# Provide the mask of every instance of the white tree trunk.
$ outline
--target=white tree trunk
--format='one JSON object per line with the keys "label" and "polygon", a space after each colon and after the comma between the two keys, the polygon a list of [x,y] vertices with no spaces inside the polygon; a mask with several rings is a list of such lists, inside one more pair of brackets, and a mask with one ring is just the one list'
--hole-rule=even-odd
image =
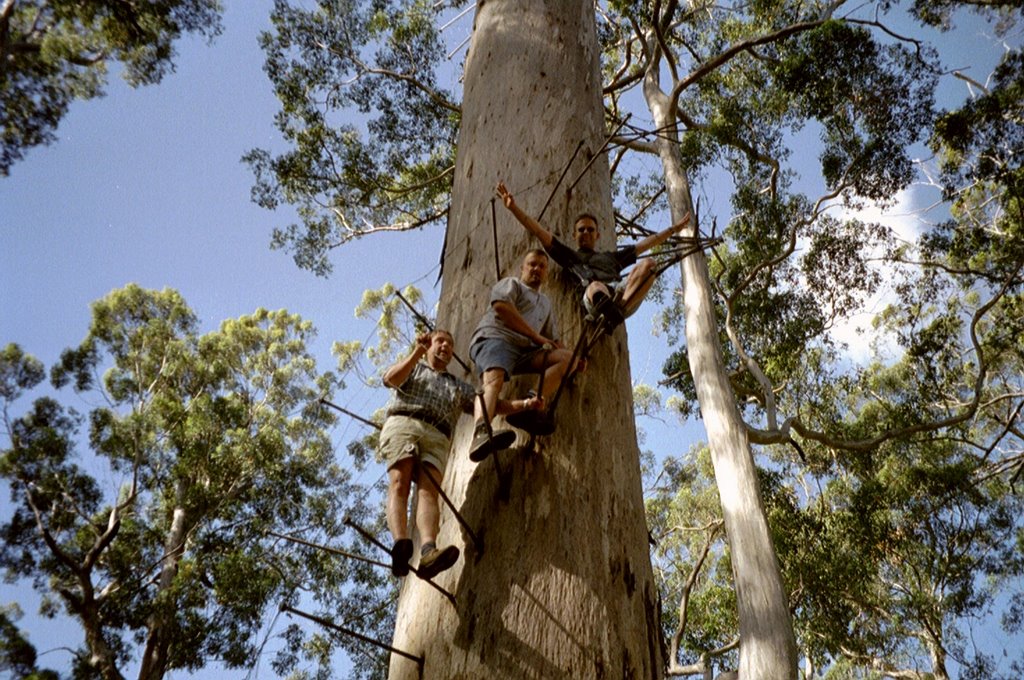
{"label": "white tree trunk", "polygon": [[[710,448],[731,555],[737,600],[740,635],[739,680],[794,680],[797,676],[797,654],[787,596],[782,584],[779,566],[769,532],[746,428],[738,410],[720,346],[710,276],[704,254],[699,252],[686,258],[681,265],[683,282],[688,359]],[[678,146],[666,133],[656,142],[663,167],[673,223],[693,211],[691,195]],[[675,120],[666,97],[650,76],[645,83],[645,96],[654,118],[654,127],[665,131]],[[695,235],[696,222],[692,220],[689,235]]]}
{"label": "white tree trunk", "polygon": [[[171,588],[179,567],[188,530],[185,507],[188,485],[186,481],[179,479],[175,486],[175,506],[165,543],[165,551],[156,588],[157,597]],[[151,614],[147,624],[147,634],[139,676],[139,680],[155,680],[164,676],[168,660],[168,651],[171,641],[168,631],[168,616],[172,616],[164,606]]]}
{"label": "white tree trunk", "polygon": [[[465,551],[456,566],[435,580],[457,598],[456,606],[411,575],[403,584],[393,645],[424,658],[423,678],[500,679],[660,678],[663,668],[657,598],[648,549],[625,332],[621,328],[595,348],[588,370],[563,394],[556,413],[558,430],[529,450],[522,435],[516,448],[499,455],[501,478],[492,459],[475,466],[466,458],[472,425],[465,417],[457,432],[443,486],[483,544],[480,551],[446,508],[443,512],[439,544],[454,543]],[[585,143],[541,221],[570,244],[573,216],[586,210],[602,222],[602,247],[614,246],[608,158],[599,157],[569,196],[566,190],[601,146],[605,134],[592,0],[485,0],[478,4],[473,41],[467,61],[462,119],[438,324],[454,332],[458,354],[466,359],[471,332],[488,305],[489,290],[496,280],[491,214],[495,183],[505,180],[524,209],[537,217],[581,139]],[[537,246],[499,202],[495,205],[502,275],[516,275],[526,249]],[[556,306],[563,342],[570,347],[580,333],[579,299],[553,265],[545,290]],[[417,664],[393,654],[390,678],[418,678]],[[518,395],[536,384],[534,376],[515,381],[505,392]]]}

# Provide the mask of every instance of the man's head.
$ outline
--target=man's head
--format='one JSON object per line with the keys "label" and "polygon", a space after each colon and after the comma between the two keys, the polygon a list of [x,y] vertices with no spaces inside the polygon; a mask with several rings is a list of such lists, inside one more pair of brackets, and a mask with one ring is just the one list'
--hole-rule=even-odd
{"label": "man's head", "polygon": [[594,250],[599,236],[596,218],[592,214],[585,213],[578,216],[574,223],[574,238],[578,248],[584,250]]}
{"label": "man's head", "polygon": [[453,357],[454,343],[453,335],[446,330],[439,329],[432,332],[430,336],[430,344],[426,356],[428,365],[437,370],[444,370]]}
{"label": "man's head", "polygon": [[528,251],[523,261],[521,269],[520,278],[526,285],[535,290],[539,288],[546,278],[549,261],[547,253],[540,249],[533,249]]}

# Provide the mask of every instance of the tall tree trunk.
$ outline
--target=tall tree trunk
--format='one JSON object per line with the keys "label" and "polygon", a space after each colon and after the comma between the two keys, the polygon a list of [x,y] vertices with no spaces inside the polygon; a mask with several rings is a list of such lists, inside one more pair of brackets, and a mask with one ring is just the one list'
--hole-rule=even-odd
{"label": "tall tree trunk", "polygon": [[[458,599],[455,606],[415,577],[406,578],[400,598],[394,646],[424,658],[424,678],[542,678],[546,680],[589,678],[659,678],[663,671],[657,592],[649,559],[625,330],[601,339],[587,368],[563,394],[556,411],[557,431],[529,448],[523,435],[515,448],[476,466],[466,458],[472,427],[467,417],[457,431],[444,487],[483,545],[476,546],[447,510],[443,514],[440,542],[464,546],[463,559],[436,579]],[[491,200],[496,182],[506,180],[522,207],[537,217],[581,140],[585,143],[541,221],[571,244],[572,217],[588,210],[601,220],[603,247],[614,246],[608,157],[599,157],[570,194],[567,187],[601,149],[604,130],[593,0],[492,0],[479,3],[467,68],[439,321],[455,334],[459,356],[465,357],[472,329],[488,306],[489,290],[496,280]],[[516,275],[526,249],[537,246],[498,201],[496,208],[501,275]],[[557,309],[562,341],[570,347],[582,328],[579,298],[554,266],[545,289]],[[418,678],[416,664],[393,654],[389,673],[392,678]],[[506,391],[518,395],[535,385],[536,376],[516,380]]]}
{"label": "tall tree trunk", "polygon": [[104,635],[104,624],[92,585],[90,572],[79,573],[79,581],[82,591],[80,598],[75,598],[71,606],[72,611],[80,617],[84,631],[86,647],[89,651],[89,663],[96,669],[104,680],[125,680],[119,668],[117,656]]}
{"label": "tall tree trunk", "polygon": [[[949,672],[946,667],[946,661],[947,655],[941,640],[937,636],[927,635],[926,644],[932,664],[932,677],[936,680],[950,680]],[[936,626],[935,630],[942,630]]]}
{"label": "tall tree trunk", "polygon": [[[740,680],[784,680],[797,678],[797,654],[787,596],[783,586],[778,562],[768,528],[755,467],[745,425],[738,410],[720,345],[710,276],[704,254],[699,252],[686,258],[681,265],[684,290],[685,330],[689,363],[710,448],[731,555],[737,602],[740,633]],[[693,212],[692,198],[677,140],[669,133],[662,133],[656,143],[662,163],[673,223]],[[653,115],[655,129],[668,130],[675,121],[675,114],[666,95],[658,87],[656,74],[652,72],[645,78],[644,94]],[[695,219],[687,233],[691,236],[697,235]]]}
{"label": "tall tree trunk", "polygon": [[189,527],[186,521],[185,496],[188,490],[188,482],[179,479],[175,488],[175,506],[165,545],[165,552],[157,585],[155,599],[155,611],[150,615],[147,625],[147,636],[139,674],[139,680],[157,680],[163,677],[167,670],[168,652],[171,642],[168,618],[174,618],[176,611],[175,603],[164,600],[163,594],[172,588],[184,550],[184,546]]}

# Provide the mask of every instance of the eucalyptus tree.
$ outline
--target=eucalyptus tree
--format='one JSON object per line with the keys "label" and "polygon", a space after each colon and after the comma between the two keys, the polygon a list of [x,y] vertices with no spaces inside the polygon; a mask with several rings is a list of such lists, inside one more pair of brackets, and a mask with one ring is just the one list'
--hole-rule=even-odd
{"label": "eucalyptus tree", "polygon": [[[29,390],[40,391],[46,369],[17,345],[8,345],[0,355],[0,379],[6,442],[0,458],[0,471],[12,495],[11,514],[4,518],[0,560],[9,578],[28,579],[43,598],[43,616],[69,616],[81,626],[85,640],[75,652],[75,674],[115,679],[136,668],[139,678],[160,678],[175,670],[197,671],[214,661],[229,667],[252,667],[266,643],[260,632],[282,604],[298,607],[309,601],[329,602],[337,611],[351,615],[367,604],[341,598],[345,583],[358,582],[362,593],[381,588],[379,580],[324,552],[300,550],[278,537],[293,531],[312,541],[339,536],[344,512],[361,519],[367,512],[347,470],[337,466],[327,428],[333,420],[317,400],[338,386],[333,373],[319,373],[307,346],[314,333],[310,323],[284,311],[263,311],[224,322],[218,330],[200,334],[196,317],[176,292],[147,290],[131,285],[95,302],[88,334],[79,346],[66,350],[50,372],[54,388],[72,387],[81,397],[40,396],[28,407],[19,403]],[[286,645],[274,663],[282,672],[297,665],[296,650]],[[82,456],[78,449],[87,444],[93,456]],[[88,404],[86,415],[74,406]]]}
{"label": "eucalyptus tree", "polygon": [[[789,245],[769,245],[767,256],[743,264],[743,253],[770,243],[764,232],[746,245],[735,234],[751,234],[746,212],[724,230],[737,252],[718,251],[714,281],[723,304],[730,376],[751,424],[754,441],[793,442],[810,467],[799,474],[812,492],[824,480],[828,485],[800,511],[770,514],[810,676],[823,669],[859,668],[888,677],[950,677],[950,659],[960,662],[963,677],[1015,677],[986,652],[968,645],[970,622],[992,616],[995,594],[1020,582],[1019,525],[1020,497],[1012,483],[1020,465],[1021,367],[1019,345],[1021,275],[1019,163],[1013,151],[1021,136],[1019,52],[1008,51],[993,75],[990,90],[961,109],[938,117],[929,143],[940,155],[942,188],[952,218],[923,230],[917,242],[900,242],[879,225],[855,225],[864,235],[877,234],[888,247],[870,252],[850,229],[825,217],[819,232],[791,216]],[[848,294],[881,275],[870,267],[869,256],[887,261],[886,275],[897,299],[876,318],[876,329],[894,345],[868,366],[855,370],[836,362],[835,346],[816,341],[839,316],[820,316],[821,311],[851,309]],[[801,237],[808,247],[802,271],[767,276],[791,258]],[[829,45],[841,64],[857,63],[835,39]],[[682,353],[668,369],[677,378],[698,369],[681,364]],[[809,65],[756,53],[765,64]],[[848,201],[871,193],[850,183]],[[812,68],[795,82],[822,83]],[[801,299],[800,276],[818,300]],[[928,107],[910,101],[901,118]],[[839,175],[851,183],[858,174],[846,167]],[[771,166],[764,173],[766,193],[771,194]],[[682,379],[676,385],[692,395],[691,381]],[[793,467],[793,452],[775,463]],[[826,124],[822,124],[827,138],[842,138]],[[827,104],[820,112],[850,115]],[[868,153],[871,142],[847,143]],[[829,276],[845,284],[838,290],[827,284]],[[824,177],[831,157],[822,153]],[[1008,632],[1020,631],[1010,615]],[[764,277],[763,285],[745,272]],[[911,54],[923,54],[915,41]]]}
{"label": "eucalyptus tree", "polygon": [[[855,617],[875,617],[879,609],[810,591],[811,563],[772,524],[814,523],[812,511],[837,514],[814,539],[865,553],[855,584],[878,595],[879,579],[900,553],[874,554],[853,538],[861,530],[848,497],[862,500],[889,470],[920,471],[906,461],[924,455],[946,474],[973,460],[975,479],[996,480],[981,498],[969,498],[970,485],[952,484],[935,521],[950,523],[968,507],[1003,547],[1009,530],[999,524],[1016,496],[1002,487],[1020,469],[1019,226],[1019,55],[1008,49],[992,94],[952,115],[937,117],[933,93],[948,70],[921,34],[920,23],[950,28],[959,3],[918,1],[903,17],[894,4],[594,2],[601,47],[606,129],[617,132],[604,147],[598,134],[569,131],[550,117],[549,83],[565,83],[564,72],[587,37],[567,38],[553,3],[482,3],[473,38],[506,32],[544,54],[523,36],[540,33],[565,53],[561,64],[472,80],[467,61],[465,103],[439,88],[440,41],[424,2],[323,2],[311,12],[281,2],[275,7],[276,34],[266,36],[267,69],[284,104],[277,123],[294,148],[281,156],[252,151],[257,200],[269,208],[284,200],[299,204],[301,223],[277,231],[273,244],[291,249],[299,264],[327,274],[333,248],[374,231],[413,228],[448,217],[442,312],[462,325],[489,279],[481,263],[490,251],[470,228],[489,223],[487,183],[520,175],[527,189],[559,187],[557,178],[539,179],[576,162],[564,141],[581,139],[589,156],[605,155],[616,177],[617,223],[626,231],[642,231],[650,206],[664,200],[674,221],[692,212],[693,235],[721,237],[709,259],[697,252],[682,262],[682,293],[665,318],[684,323],[685,342],[665,369],[686,413],[704,418],[721,506],[722,526],[702,524],[729,543],[719,554],[733,574],[740,677],[794,677],[798,655],[789,615],[794,602],[805,668],[871,667],[886,651],[881,632],[850,645],[816,636],[813,625],[830,621],[836,634]],[[914,156],[935,129],[932,144],[949,162],[942,175],[952,219],[907,243],[884,224],[849,217],[849,211],[873,202],[888,204],[919,175]],[[830,331],[859,311],[885,281],[896,300],[877,320],[879,331],[891,330],[899,353],[863,367],[851,366]],[[700,656],[733,654],[734,640],[706,635],[707,649],[688,647],[678,619],[666,621],[681,657],[664,660],[670,674],[703,674]],[[753,446],[764,447],[775,465],[794,472],[794,500],[753,460]],[[884,525],[888,532],[906,532],[915,505],[935,500],[893,490],[905,520]],[[562,187],[551,195],[556,234],[580,197]],[[1012,30],[1020,8],[1000,2],[972,7],[999,18],[998,31]],[[517,252],[504,223],[496,225],[504,262]],[[940,634],[920,641],[937,674],[942,663],[930,650],[944,644]],[[502,136],[479,121],[493,117],[515,133]],[[331,122],[345,109],[365,114],[343,126]],[[549,157],[534,160],[534,146],[545,131]],[[812,498],[817,483],[835,483],[832,495]],[[862,630],[894,631],[877,617]],[[952,436],[966,446],[943,448],[938,442]],[[892,460],[891,466],[864,466],[865,459]],[[485,91],[470,103],[470,84]],[[537,10],[551,18],[536,24]]]}
{"label": "eucalyptus tree", "polygon": [[56,129],[74,101],[102,96],[108,69],[116,63],[123,71],[123,77],[132,86],[155,84],[174,68],[175,42],[184,35],[194,33],[212,38],[220,33],[221,3],[217,0],[177,0],[135,3],[112,0],[4,0],[0,5],[0,144],[0,175],[7,175],[12,165],[22,158],[30,147],[51,144],[56,138]]}

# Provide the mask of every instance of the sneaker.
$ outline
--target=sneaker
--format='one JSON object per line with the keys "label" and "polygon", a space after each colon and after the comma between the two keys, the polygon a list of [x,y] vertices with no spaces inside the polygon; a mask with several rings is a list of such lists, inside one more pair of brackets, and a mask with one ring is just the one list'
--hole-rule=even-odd
{"label": "sneaker", "polygon": [[596,310],[611,302],[611,297],[602,291],[600,290],[596,290],[591,297],[592,307]]}
{"label": "sneaker", "polygon": [[404,539],[398,539],[394,544],[391,550],[392,564],[392,571],[393,575],[400,578],[406,576],[409,571],[409,561],[413,554],[413,544],[411,539],[406,538]]}
{"label": "sneaker", "polygon": [[419,577],[426,579],[431,579],[438,574],[452,567],[458,559],[460,552],[458,548],[454,546],[449,546],[443,549],[434,548],[421,557],[420,563],[417,572]]}
{"label": "sneaker", "polygon": [[506,422],[515,427],[523,430],[532,435],[539,436],[547,436],[553,433],[555,429],[554,419],[545,411],[531,410],[517,412],[506,416]]}
{"label": "sneaker", "polygon": [[622,309],[616,303],[611,303],[602,311],[607,325],[607,331],[610,331],[624,322],[625,316]]}
{"label": "sneaker", "polygon": [[469,457],[471,461],[479,463],[488,457],[492,453],[509,448],[515,442],[516,436],[514,430],[507,430],[495,431],[489,436],[487,430],[481,430],[476,433],[470,450]]}
{"label": "sneaker", "polygon": [[603,294],[599,293],[594,295],[594,305],[593,310],[590,316],[600,323],[603,322],[609,332],[624,321],[625,317],[623,311],[613,299]]}

